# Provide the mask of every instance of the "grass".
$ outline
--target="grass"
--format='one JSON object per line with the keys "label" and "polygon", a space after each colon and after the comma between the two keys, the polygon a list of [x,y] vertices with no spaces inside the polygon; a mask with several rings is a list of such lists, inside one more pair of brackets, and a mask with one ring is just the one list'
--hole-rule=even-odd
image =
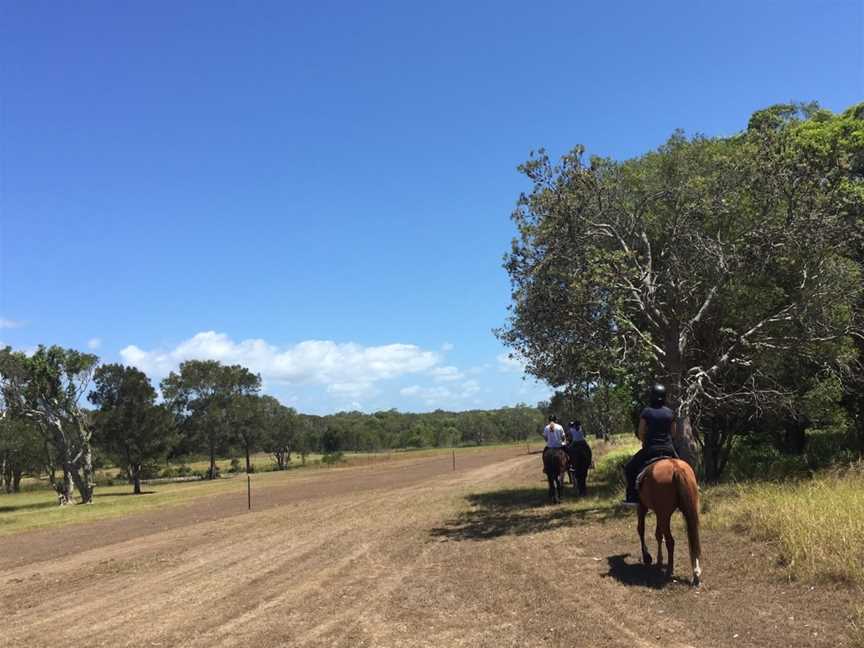
{"label": "grass", "polygon": [[[29,484],[23,492],[15,494],[0,494],[0,536],[27,530],[61,526],[123,516],[154,509],[185,504],[196,498],[230,492],[244,492],[246,485],[244,473],[230,474],[227,470],[231,459],[219,459],[223,478],[210,481],[143,484],[144,495],[132,496],[132,486],[126,483],[108,486],[97,485],[92,505],[58,507],[55,492],[45,483]],[[453,450],[449,448],[345,454],[345,465],[365,465],[402,459],[420,459],[437,455],[448,456]],[[299,474],[295,470],[261,472],[253,476],[253,488],[265,488],[279,485]],[[458,456],[482,451],[497,447],[526,447],[524,443],[460,448],[455,449]],[[305,470],[331,468],[321,462],[321,455],[308,455]],[[253,463],[269,467],[272,462],[267,454],[258,454]],[[195,470],[206,470],[210,463],[205,460],[188,464]],[[292,457],[291,468],[300,468],[300,457]],[[108,474],[116,474],[117,468],[104,470]],[[534,450],[540,444],[534,443]]]}
{"label": "grass", "polygon": [[[241,492],[246,488],[245,479],[240,478],[180,483],[169,483],[143,487],[144,495],[133,496],[129,485],[115,486],[101,486],[96,488],[92,504],[59,507],[54,492],[49,490],[34,490],[13,495],[0,495],[0,536],[31,529],[63,526],[70,524],[123,516],[133,513],[186,503],[198,497],[234,491]],[[256,484],[264,485],[287,473],[270,473],[256,477]]]}
{"label": "grass", "polygon": [[708,491],[705,500],[710,514],[706,520],[709,524],[748,533],[753,540],[771,542],[777,544],[781,562],[788,570],[790,577],[814,581],[835,582],[864,586],[864,465],[860,464],[843,472],[835,471],[802,481],[781,483],[751,483],[717,487]]}

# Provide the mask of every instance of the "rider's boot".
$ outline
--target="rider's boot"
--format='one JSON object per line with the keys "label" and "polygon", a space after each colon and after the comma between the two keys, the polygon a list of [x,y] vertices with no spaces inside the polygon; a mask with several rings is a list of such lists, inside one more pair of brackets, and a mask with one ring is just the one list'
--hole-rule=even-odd
{"label": "rider's boot", "polygon": [[638,491],[628,483],[627,487],[625,499],[621,503],[622,505],[630,507],[634,507],[639,505],[639,498]]}

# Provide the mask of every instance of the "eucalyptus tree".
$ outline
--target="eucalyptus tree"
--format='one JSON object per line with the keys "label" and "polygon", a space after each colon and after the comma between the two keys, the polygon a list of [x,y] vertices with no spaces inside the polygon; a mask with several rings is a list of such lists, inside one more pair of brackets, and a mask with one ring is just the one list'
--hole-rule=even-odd
{"label": "eucalyptus tree", "polygon": [[45,466],[44,436],[36,423],[25,418],[9,415],[0,419],[0,482],[7,493],[19,492],[21,480],[24,474],[39,474]]}
{"label": "eucalyptus tree", "polygon": [[94,490],[94,478],[91,441],[92,433],[87,414],[79,404],[87,390],[98,361],[98,356],[56,346],[47,347],[41,346],[30,356],[7,347],[0,351],[0,385],[3,401],[3,415],[26,418],[36,423],[54,450],[54,457],[64,471],[64,481],[58,487],[62,502],[71,501],[73,487],[78,490],[82,503],[91,503]]}
{"label": "eucalyptus tree", "polygon": [[261,383],[260,376],[239,365],[227,366],[212,360],[190,360],[181,364],[177,372],[172,372],[160,384],[163,395],[179,422],[179,428],[182,433],[194,436],[203,441],[209,457],[208,479],[213,479],[217,475],[216,456],[219,451],[224,450],[232,438],[232,433],[240,436],[247,450],[247,465],[255,431],[247,417],[250,412],[241,405],[243,399],[260,391]]}
{"label": "eucalyptus tree", "polygon": [[94,417],[94,436],[97,446],[103,450],[126,472],[135,494],[141,494],[141,475],[144,465],[164,459],[176,440],[174,419],[167,407],[156,404],[157,394],[146,375],[138,369],[117,364],[107,364],[99,367],[94,374],[95,389],[89,394],[89,400],[99,408]]}
{"label": "eucalyptus tree", "polygon": [[728,431],[707,424],[716,412],[739,408],[756,413],[788,404],[793,394],[778,372],[775,356],[786,353],[804,357],[822,372],[833,372],[848,359],[848,341],[858,326],[852,306],[861,289],[861,270],[848,254],[849,231],[848,204],[862,204],[861,181],[843,173],[851,153],[838,148],[803,146],[799,134],[815,110],[785,105],[756,113],[746,131],[731,138],[687,138],[677,132],[658,150],[625,162],[593,157],[586,161],[580,146],[554,165],[543,151],[520,167],[534,185],[530,193],[520,198],[513,218],[519,232],[504,263],[513,285],[511,315],[499,336],[527,361],[527,371],[557,386],[601,378],[604,371],[617,371],[643,382],[653,379],[666,381],[686,430],[693,421],[696,441],[708,458],[704,465],[708,478],[717,478],[719,464],[713,455],[727,454],[732,441]]}
{"label": "eucalyptus tree", "polygon": [[261,423],[263,429],[262,448],[273,456],[279,470],[286,470],[291,461],[291,455],[297,448],[300,429],[300,420],[296,411],[292,408],[284,406],[271,396],[261,396],[260,401]]}

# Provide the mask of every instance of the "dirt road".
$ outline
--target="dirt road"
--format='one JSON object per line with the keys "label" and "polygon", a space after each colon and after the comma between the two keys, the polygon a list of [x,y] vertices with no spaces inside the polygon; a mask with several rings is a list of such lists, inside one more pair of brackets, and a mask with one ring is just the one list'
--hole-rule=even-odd
{"label": "dirt road", "polygon": [[[703,533],[705,588],[695,592],[683,580],[689,576],[685,535],[678,525],[678,580],[666,584],[655,571],[637,564],[634,516],[587,502],[547,507],[538,457],[510,449],[474,454],[451,473],[449,458],[430,458],[407,463],[317,472],[256,493],[256,510],[249,514],[235,495],[210,497],[193,505],[47,532],[32,532],[4,538],[0,563],[0,645],[7,646],[586,646],[846,646],[845,619],[853,593],[784,582],[781,572],[771,565],[771,551],[725,533]],[[71,548],[58,552],[60,536],[73,539]]]}

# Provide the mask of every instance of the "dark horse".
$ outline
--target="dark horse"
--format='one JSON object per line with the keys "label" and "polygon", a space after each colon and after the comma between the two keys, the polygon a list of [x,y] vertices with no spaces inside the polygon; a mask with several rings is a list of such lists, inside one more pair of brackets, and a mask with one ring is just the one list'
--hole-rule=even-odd
{"label": "dark horse", "polygon": [[663,564],[662,543],[664,538],[668,554],[667,577],[672,577],[675,544],[671,534],[670,521],[672,513],[677,509],[681,510],[686,522],[689,548],[693,575],[692,584],[698,587],[701,581],[701,567],[699,561],[701,554],[699,531],[699,494],[695,475],[688,463],[678,459],[660,459],[644,469],[639,489],[640,503],[638,511],[638,530],[644,563],[650,566],[652,559],[645,543],[645,517],[649,509],[654,511],[656,517],[657,565]]}
{"label": "dark horse", "polygon": [[563,492],[563,482],[564,476],[567,472],[569,464],[568,456],[563,448],[550,448],[546,447],[543,452],[543,472],[546,474],[549,486],[549,493],[550,497],[555,504],[560,503]]}
{"label": "dark horse", "polygon": [[569,446],[567,450],[569,461],[569,473],[572,485],[577,489],[579,495],[583,496],[587,494],[587,474],[592,462],[592,452],[590,446],[585,441]]}

